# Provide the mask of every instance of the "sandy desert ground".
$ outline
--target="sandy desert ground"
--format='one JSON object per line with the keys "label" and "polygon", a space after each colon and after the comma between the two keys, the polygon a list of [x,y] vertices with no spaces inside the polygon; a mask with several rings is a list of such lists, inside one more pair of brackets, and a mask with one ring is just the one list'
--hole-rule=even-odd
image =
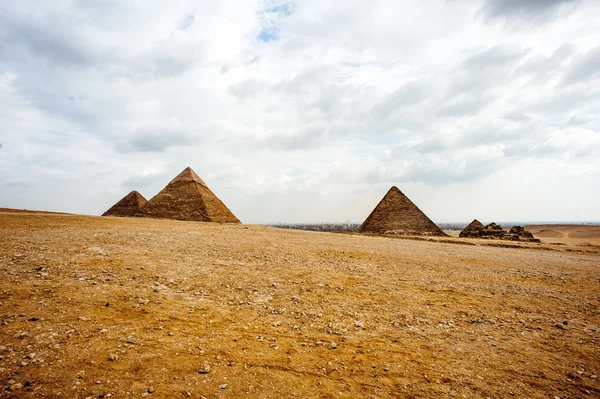
{"label": "sandy desert ground", "polygon": [[580,225],[558,224],[548,224],[546,225],[534,225],[526,226],[526,228],[533,233],[535,237],[547,243],[556,243],[568,245],[591,246],[600,246],[600,226],[596,225]]}
{"label": "sandy desert ground", "polygon": [[0,212],[0,397],[73,398],[170,397],[217,398],[585,398],[600,397],[600,247],[572,242],[561,245],[546,243],[502,247],[477,240],[444,239],[420,240],[284,230],[261,226],[211,224],[160,220]]}

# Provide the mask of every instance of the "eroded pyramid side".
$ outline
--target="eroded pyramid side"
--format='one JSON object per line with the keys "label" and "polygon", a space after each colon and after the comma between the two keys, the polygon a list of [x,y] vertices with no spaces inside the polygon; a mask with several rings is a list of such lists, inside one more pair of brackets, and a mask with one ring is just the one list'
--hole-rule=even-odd
{"label": "eroded pyramid side", "polygon": [[139,211],[148,201],[137,191],[133,190],[114,205],[104,213],[103,212],[102,216],[119,216],[124,217],[131,216],[135,216]]}
{"label": "eroded pyramid side", "polygon": [[391,234],[420,235],[445,236],[447,235],[434,223],[407,197],[394,185],[387,193],[359,228],[359,232],[364,233]]}

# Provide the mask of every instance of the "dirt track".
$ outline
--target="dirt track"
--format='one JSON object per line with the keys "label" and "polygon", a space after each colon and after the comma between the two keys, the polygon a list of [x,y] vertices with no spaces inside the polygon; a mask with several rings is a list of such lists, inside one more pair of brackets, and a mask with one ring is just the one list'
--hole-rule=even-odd
{"label": "dirt track", "polygon": [[0,282],[0,397],[85,397],[328,398],[429,398],[433,397],[506,398],[600,397],[600,254],[593,253],[507,248],[348,235],[279,230],[266,227],[136,219],[33,214],[0,214],[0,267],[4,277]]}

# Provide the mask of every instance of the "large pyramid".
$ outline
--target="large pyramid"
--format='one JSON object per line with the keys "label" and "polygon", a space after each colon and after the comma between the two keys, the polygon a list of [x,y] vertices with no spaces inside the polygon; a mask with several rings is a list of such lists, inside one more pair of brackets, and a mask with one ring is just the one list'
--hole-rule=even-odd
{"label": "large pyramid", "polygon": [[133,190],[114,205],[104,213],[103,212],[102,216],[135,216],[139,211],[142,206],[148,202],[137,190]]}
{"label": "large pyramid", "polygon": [[212,192],[202,180],[191,168],[187,167],[177,176],[161,191],[140,209],[138,216],[145,217],[175,219],[179,220],[226,223],[241,223],[218,197]]}
{"label": "large pyramid", "polygon": [[360,227],[358,231],[362,233],[395,234],[418,235],[445,236],[447,235],[436,225],[407,197],[395,186],[393,186],[370,214]]}

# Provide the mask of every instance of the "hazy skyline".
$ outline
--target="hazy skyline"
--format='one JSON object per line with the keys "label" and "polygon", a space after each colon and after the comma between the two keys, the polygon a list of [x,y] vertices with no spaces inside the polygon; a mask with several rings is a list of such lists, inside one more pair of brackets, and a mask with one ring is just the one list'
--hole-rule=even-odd
{"label": "hazy skyline", "polygon": [[28,208],[100,215],[134,188],[150,199],[184,168],[190,165],[243,223],[347,221],[362,222],[392,185],[396,185],[435,222],[481,221],[600,221],[600,3],[580,0],[388,1],[142,1],[3,1],[0,5],[0,207]]}

